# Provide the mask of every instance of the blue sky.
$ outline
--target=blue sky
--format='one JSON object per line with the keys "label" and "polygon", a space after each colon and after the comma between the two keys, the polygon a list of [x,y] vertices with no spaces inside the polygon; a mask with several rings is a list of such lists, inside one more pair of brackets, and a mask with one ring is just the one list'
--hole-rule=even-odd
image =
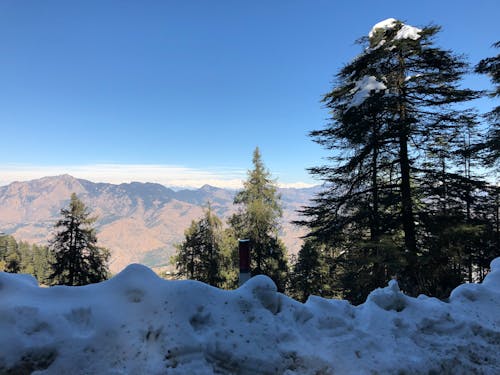
{"label": "blue sky", "polygon": [[[320,164],[326,153],[307,136],[308,132],[325,125],[328,114],[320,102],[322,95],[329,91],[334,74],[361,51],[355,40],[367,34],[375,23],[392,16],[419,27],[434,23],[444,27],[437,40],[438,45],[467,55],[472,64],[498,52],[490,47],[500,37],[499,0],[474,1],[317,1],[313,0],[193,1],[110,1],[0,0],[0,184],[43,176],[66,173],[96,181],[123,182],[137,180],[196,187],[205,183],[236,187],[251,166],[251,154],[256,145],[260,147],[266,165],[281,184],[316,184],[305,169]],[[487,78],[475,76],[466,80],[469,87],[485,89],[491,87]]]}

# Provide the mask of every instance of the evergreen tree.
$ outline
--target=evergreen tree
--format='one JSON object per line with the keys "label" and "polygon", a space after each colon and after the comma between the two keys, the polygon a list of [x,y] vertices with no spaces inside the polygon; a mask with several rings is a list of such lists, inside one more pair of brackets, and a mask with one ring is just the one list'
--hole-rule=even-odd
{"label": "evergreen tree", "polygon": [[302,302],[306,301],[309,295],[316,295],[324,297],[332,297],[332,287],[333,283],[330,279],[330,265],[325,246],[311,239],[306,239],[299,252],[296,262],[294,262],[292,271],[290,277],[290,284],[288,289],[292,297]]}
{"label": "evergreen tree", "polygon": [[0,271],[11,273],[16,273],[20,272],[21,268],[21,255],[19,251],[17,243],[13,236],[7,235],[2,235],[0,238]]}
{"label": "evergreen tree", "polygon": [[227,262],[224,252],[224,244],[223,239],[222,224],[220,220],[213,212],[209,204],[202,219],[196,221],[192,221],[191,225],[185,232],[185,240],[177,246],[177,252],[173,259],[179,277],[184,277],[189,279],[201,281],[211,285],[221,287],[225,280],[223,269]]}
{"label": "evergreen tree", "polygon": [[[485,141],[482,143],[481,148],[486,150],[487,152],[485,160],[488,164],[492,165],[500,160],[500,105],[494,108],[487,116],[490,121],[491,126]],[[489,75],[494,85],[496,86],[494,90],[491,94],[492,97],[500,97],[500,53],[497,56],[481,60],[476,67],[476,72]],[[497,48],[500,48],[500,40],[493,45]]]}
{"label": "evergreen tree", "polygon": [[70,200],[69,207],[61,210],[62,219],[57,222],[55,226],[56,230],[59,230],[55,235],[50,244],[50,248],[53,254],[54,259],[51,265],[53,271],[50,278],[52,284],[60,284],[74,286],[85,285],[91,283],[96,283],[107,279],[109,275],[107,265],[109,257],[109,250],[97,246],[97,239],[95,230],[92,226],[98,218],[91,217],[88,209],[80,199],[73,193]]}
{"label": "evergreen tree", "polygon": [[220,286],[222,289],[236,289],[239,285],[239,253],[237,244],[238,240],[235,236],[234,231],[230,228],[225,228],[222,233],[222,244],[221,248],[222,252],[222,263],[220,273],[223,281]]}
{"label": "evergreen tree", "polygon": [[0,271],[15,273],[23,273],[30,274],[36,277],[39,283],[46,285],[49,283],[48,278],[52,272],[50,264],[51,255],[47,246],[42,246],[21,241],[17,242],[13,236],[5,235],[0,234]]}
{"label": "evergreen tree", "polygon": [[288,267],[285,246],[278,236],[282,211],[280,200],[275,183],[271,178],[270,173],[265,167],[262,161],[260,152],[257,147],[253,154],[253,169],[248,172],[248,178],[244,183],[244,188],[234,197],[234,204],[239,205],[239,211],[231,217],[229,221],[231,227],[234,231],[236,237],[250,239],[251,249],[251,271],[252,275],[264,274],[270,277],[276,284],[279,291],[284,292],[288,273]]}
{"label": "evergreen tree", "polygon": [[50,285],[50,278],[52,271],[51,264],[54,262],[53,255],[47,246],[32,245],[32,254],[34,275],[37,279],[40,284],[46,285]]}
{"label": "evergreen tree", "polygon": [[474,217],[477,200],[484,191],[486,184],[473,174],[477,156],[473,145],[479,137],[474,116],[465,113],[461,116],[463,127],[451,127],[452,132],[447,132],[445,128],[440,134],[436,134],[433,141],[429,142],[423,165],[422,176],[418,182],[421,199],[419,218],[421,226],[421,239],[420,274],[421,292],[443,298],[448,296],[450,291],[464,280],[473,281],[473,262],[477,241],[473,239],[482,235],[482,225]]}
{"label": "evergreen tree", "polygon": [[33,260],[34,256],[34,252],[33,245],[23,241],[20,241],[17,246],[20,259],[20,273],[30,274],[35,276],[34,266],[34,262]]}
{"label": "evergreen tree", "polygon": [[[425,199],[419,186],[429,175],[437,176],[441,164],[422,164],[431,146],[439,146],[437,156],[450,151],[447,147],[466,121],[470,123],[472,114],[462,115],[453,105],[475,98],[478,94],[470,90],[458,88],[461,76],[467,71],[467,64],[460,58],[447,51],[434,47],[432,39],[438,31],[439,27],[414,28],[392,18],[375,25],[368,37],[359,42],[365,45],[364,52],[343,68],[337,76],[337,87],[323,99],[332,112],[332,120],[326,128],[311,133],[316,142],[336,153],[329,160],[334,164],[311,169],[312,173],[323,179],[327,189],[315,198],[314,205],[304,210],[313,236],[337,248],[338,272],[342,274],[344,293],[352,300],[360,301],[371,286],[381,286],[392,276],[397,275],[403,288],[408,292],[416,294],[423,290],[422,270],[418,262],[426,250],[422,245],[421,216]],[[440,137],[441,143],[432,142]]]}
{"label": "evergreen tree", "polygon": [[473,219],[476,224],[481,228],[481,232],[475,236],[476,240],[472,257],[475,278],[473,281],[481,282],[489,271],[489,267],[491,260],[500,256],[500,186],[488,185],[482,190],[477,192],[477,196],[476,203],[473,209],[474,214]]}

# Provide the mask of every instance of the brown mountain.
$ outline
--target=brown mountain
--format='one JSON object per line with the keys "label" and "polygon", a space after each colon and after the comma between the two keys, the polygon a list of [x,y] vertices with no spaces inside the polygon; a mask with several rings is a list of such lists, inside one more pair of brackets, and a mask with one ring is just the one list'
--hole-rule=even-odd
{"label": "brown mountain", "polygon": [[[209,201],[216,212],[221,218],[225,219],[236,210],[232,203],[235,192],[206,185],[199,189],[175,191],[159,184],[134,182],[119,185],[103,183],[95,183],[65,175],[22,182],[15,182],[0,188],[0,232],[11,234],[17,239],[35,243],[45,244],[52,235],[54,224],[59,217],[60,209],[67,206],[71,193],[75,192],[79,197],[99,218],[96,224],[99,244],[110,249],[112,253],[110,269],[114,272],[118,272],[128,264],[134,262],[144,263],[152,267],[166,265],[174,250],[174,244],[182,240],[184,231],[194,219],[201,217],[204,205]],[[301,243],[300,237],[305,234],[305,230],[289,223],[298,217],[296,210],[308,203],[316,188],[308,189],[280,189],[284,211],[282,237],[290,253],[295,253],[299,250]]]}

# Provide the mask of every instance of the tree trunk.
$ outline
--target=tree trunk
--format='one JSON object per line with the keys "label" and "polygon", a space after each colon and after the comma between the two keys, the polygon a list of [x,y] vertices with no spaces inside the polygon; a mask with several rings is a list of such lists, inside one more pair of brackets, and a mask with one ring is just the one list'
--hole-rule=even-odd
{"label": "tree trunk", "polygon": [[406,286],[411,288],[413,293],[416,293],[418,280],[417,273],[417,249],[413,209],[410,170],[410,165],[408,149],[409,126],[407,116],[407,103],[405,83],[406,77],[406,70],[404,56],[399,56],[398,86],[400,98],[397,110],[398,120],[397,118],[398,133],[401,182],[400,188],[401,192],[401,211],[403,224],[406,258],[408,263],[406,273],[409,278],[410,285]]}
{"label": "tree trunk", "polygon": [[373,149],[372,154],[372,174],[371,178],[372,190],[372,213],[370,233],[371,241],[375,257],[375,261],[373,266],[377,285],[378,283],[381,287],[385,281],[385,276],[383,270],[379,245],[380,231],[379,199],[378,174],[378,149],[379,137],[376,119],[373,119],[372,140],[372,145]]}
{"label": "tree trunk", "polygon": [[416,242],[414,218],[411,191],[410,166],[407,145],[407,136],[403,125],[401,127],[399,143],[400,150],[399,154],[400,158],[401,184],[402,211],[402,215],[405,243],[405,247],[411,260],[416,257],[417,249]]}

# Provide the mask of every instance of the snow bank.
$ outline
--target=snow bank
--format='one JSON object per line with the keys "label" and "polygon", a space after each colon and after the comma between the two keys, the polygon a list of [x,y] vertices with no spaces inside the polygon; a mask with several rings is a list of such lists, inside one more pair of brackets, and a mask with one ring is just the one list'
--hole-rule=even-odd
{"label": "snow bank", "polygon": [[373,291],[364,304],[356,307],[345,301],[324,299],[312,296],[304,305],[277,292],[274,283],[266,276],[256,276],[236,291],[223,291],[195,281],[164,281],[144,266],[132,265],[109,281],[82,287],[63,287],[39,288],[33,278],[22,275],[0,273],[0,374],[210,374],[500,374],[500,262],[500,258],[492,263],[492,271],[482,284],[468,284],[455,288],[447,303],[423,296],[411,298],[403,294],[394,280],[387,287]]}

